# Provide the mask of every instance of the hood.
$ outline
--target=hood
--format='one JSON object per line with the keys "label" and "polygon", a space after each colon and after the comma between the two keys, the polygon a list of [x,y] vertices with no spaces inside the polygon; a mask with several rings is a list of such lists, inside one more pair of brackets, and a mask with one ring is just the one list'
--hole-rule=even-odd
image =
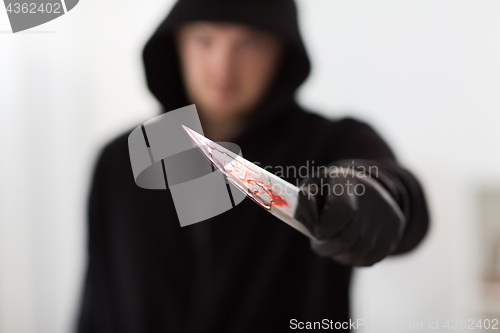
{"label": "hood", "polygon": [[287,109],[287,105],[295,104],[294,94],[298,87],[304,82],[310,71],[310,63],[299,31],[297,19],[297,11],[294,0],[179,0],[146,44],[143,53],[143,58],[148,86],[151,91],[163,106],[163,112],[173,110],[191,104],[187,99],[182,82],[179,61],[173,34],[175,28],[183,23],[197,21],[215,21],[239,23],[247,25],[273,33],[283,38],[286,44],[286,49],[280,71],[273,85],[253,117],[252,121],[257,122],[268,121]]}

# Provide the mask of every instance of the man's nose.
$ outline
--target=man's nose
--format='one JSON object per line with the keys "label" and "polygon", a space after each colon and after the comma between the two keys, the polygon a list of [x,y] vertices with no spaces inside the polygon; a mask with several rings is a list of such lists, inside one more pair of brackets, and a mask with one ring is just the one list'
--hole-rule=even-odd
{"label": "man's nose", "polygon": [[214,50],[211,63],[212,70],[211,70],[213,77],[215,81],[221,84],[228,84],[232,80],[234,76],[235,66],[235,54],[234,49],[229,46],[223,46],[225,47],[220,47]]}

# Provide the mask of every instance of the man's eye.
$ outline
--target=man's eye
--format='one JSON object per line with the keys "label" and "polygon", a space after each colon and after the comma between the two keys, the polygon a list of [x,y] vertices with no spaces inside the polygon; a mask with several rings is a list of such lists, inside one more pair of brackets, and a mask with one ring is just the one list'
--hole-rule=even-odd
{"label": "man's eye", "polygon": [[251,49],[257,49],[260,47],[260,43],[254,38],[250,38],[245,40],[244,40],[241,45],[244,47]]}
{"label": "man's eye", "polygon": [[205,35],[198,34],[193,36],[193,40],[197,43],[205,46],[209,44],[210,43],[210,39]]}

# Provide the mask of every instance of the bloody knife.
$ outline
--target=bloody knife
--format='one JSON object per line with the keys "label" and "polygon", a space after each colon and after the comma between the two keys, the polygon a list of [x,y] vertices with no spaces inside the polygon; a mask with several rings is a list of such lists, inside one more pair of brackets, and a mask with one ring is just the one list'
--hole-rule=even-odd
{"label": "bloody knife", "polygon": [[311,239],[316,239],[304,225],[295,218],[298,205],[300,189],[264,169],[234,153],[209,139],[186,126],[182,125],[184,129],[194,144],[201,152],[232,184],[260,206],[275,216]]}

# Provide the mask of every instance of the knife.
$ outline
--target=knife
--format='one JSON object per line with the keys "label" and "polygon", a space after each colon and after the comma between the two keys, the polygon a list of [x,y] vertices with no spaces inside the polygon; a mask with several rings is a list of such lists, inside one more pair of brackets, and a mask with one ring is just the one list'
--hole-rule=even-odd
{"label": "knife", "polygon": [[315,240],[315,238],[306,227],[306,226],[295,218],[298,205],[300,189],[292,184],[282,179],[214,142],[186,126],[182,125],[185,131],[193,143],[210,162],[238,189],[260,206],[281,220],[310,238]]}

